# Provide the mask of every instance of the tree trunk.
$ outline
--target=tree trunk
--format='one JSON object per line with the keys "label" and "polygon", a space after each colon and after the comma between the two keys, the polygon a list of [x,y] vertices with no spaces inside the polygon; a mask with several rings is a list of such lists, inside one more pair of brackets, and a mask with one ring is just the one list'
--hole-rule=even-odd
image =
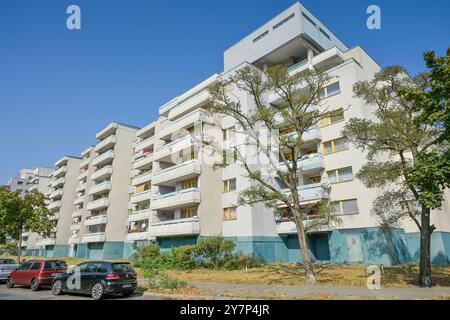
{"label": "tree trunk", "polygon": [[17,261],[18,259],[18,264],[20,264],[21,260],[21,256],[22,252],[21,248],[22,244],[22,231],[23,231],[21,227],[19,238],[18,247],[18,256]]}
{"label": "tree trunk", "polygon": [[422,207],[421,221],[420,240],[420,254],[419,277],[419,285],[425,287],[432,287],[430,252],[431,242],[431,235],[434,229],[430,224],[430,209],[423,206]]}
{"label": "tree trunk", "polygon": [[316,281],[314,273],[313,266],[311,258],[309,254],[308,246],[307,237],[300,212],[295,212],[293,213],[295,224],[296,224],[299,243],[303,260],[305,275],[307,282],[307,284],[312,285],[316,285]]}

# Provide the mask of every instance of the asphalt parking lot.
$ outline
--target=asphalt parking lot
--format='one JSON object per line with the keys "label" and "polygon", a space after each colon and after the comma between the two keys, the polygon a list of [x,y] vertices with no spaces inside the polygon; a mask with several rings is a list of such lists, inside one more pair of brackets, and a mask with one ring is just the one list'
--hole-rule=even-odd
{"label": "asphalt parking lot", "polygon": [[[93,300],[90,296],[86,295],[82,295],[66,294],[59,296],[54,296],[49,288],[42,288],[41,290],[34,292],[28,288],[19,286],[10,289],[4,284],[0,284],[0,300]],[[120,295],[108,296],[104,299],[117,300],[160,300],[164,298],[145,296],[142,291],[136,291],[132,296],[124,298]]]}

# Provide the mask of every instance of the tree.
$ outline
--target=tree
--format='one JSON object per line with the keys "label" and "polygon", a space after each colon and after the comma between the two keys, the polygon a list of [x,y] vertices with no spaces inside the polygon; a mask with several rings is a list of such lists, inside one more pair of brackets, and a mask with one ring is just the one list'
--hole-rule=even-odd
{"label": "tree", "polygon": [[49,234],[55,225],[48,219],[54,214],[46,208],[45,197],[42,193],[36,192],[29,193],[22,198],[19,191],[14,192],[4,186],[0,188],[0,224],[2,227],[0,230],[0,239],[8,239],[17,241],[18,245],[18,259],[20,263],[22,240],[22,233],[26,230],[31,232],[35,232],[39,234]]}
{"label": "tree", "polygon": [[371,81],[364,81],[356,83],[353,88],[355,96],[362,99],[370,108],[374,108],[375,120],[353,118],[346,124],[343,133],[357,148],[367,152],[368,161],[356,175],[368,188],[383,188],[382,194],[374,201],[374,210],[382,218],[383,224],[396,225],[406,218],[412,220],[420,232],[420,261],[419,286],[432,286],[430,259],[431,234],[435,229],[430,220],[431,209],[440,209],[443,199],[443,189],[448,186],[448,179],[450,171],[450,160],[448,156],[448,145],[440,142],[442,129],[424,120],[423,115],[417,112],[423,102],[419,99],[413,98],[426,90],[423,84],[423,75],[415,79],[410,78],[404,69],[398,66],[390,66],[376,74]]}
{"label": "tree", "polygon": [[[239,193],[238,205],[253,205],[259,203],[274,209],[276,213],[292,219],[296,226],[307,282],[315,285],[315,279],[312,261],[309,253],[307,233],[317,227],[327,225],[339,221],[330,212],[327,200],[329,188],[322,185],[322,200],[315,204],[316,219],[310,219],[311,206],[305,206],[299,188],[302,166],[300,160],[304,155],[303,144],[305,135],[317,128],[319,121],[328,115],[327,108],[320,103],[320,96],[325,84],[331,80],[329,75],[309,69],[303,72],[289,73],[285,66],[278,65],[262,70],[250,65],[245,65],[231,75],[220,78],[218,82],[209,89],[211,100],[209,108],[212,113],[233,119],[236,126],[230,131],[236,138],[235,143],[224,146],[208,136],[202,143],[209,148],[209,156],[216,152],[221,156],[214,166],[224,167],[235,161],[244,169],[245,177],[249,179],[251,185]],[[267,95],[277,95],[277,103],[268,103]],[[216,124],[222,134],[222,125],[220,119]]]}

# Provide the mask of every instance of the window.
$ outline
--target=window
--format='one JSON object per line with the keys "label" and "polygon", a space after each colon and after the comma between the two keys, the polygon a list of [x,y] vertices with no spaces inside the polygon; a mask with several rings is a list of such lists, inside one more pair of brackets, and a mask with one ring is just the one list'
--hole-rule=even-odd
{"label": "window", "polygon": [[45,270],[55,270],[66,269],[67,267],[67,265],[65,261],[46,261],[44,267]]}
{"label": "window", "polygon": [[320,126],[325,126],[329,125],[342,121],[344,121],[344,112],[342,108],[340,108],[340,109],[329,112],[320,120]]}
{"label": "window", "polygon": [[318,183],[322,182],[321,181],[321,176],[314,176],[309,178],[311,184]]}
{"label": "window", "polygon": [[344,200],[333,202],[332,205],[334,206],[335,214],[356,214],[360,211],[358,209],[357,200],[355,199],[351,199],[349,200]]}
{"label": "window", "polygon": [[327,33],[321,28],[319,28],[319,30],[324,36],[330,40],[332,38],[327,34],[329,33]]}
{"label": "window", "polygon": [[23,182],[22,181],[18,181],[17,184],[19,185],[23,185]]}
{"label": "window", "polygon": [[18,270],[24,271],[25,270],[29,270],[32,264],[32,262],[26,262],[24,263],[18,267]]}
{"label": "window", "polygon": [[267,29],[266,31],[254,39],[253,38],[253,43],[257,42],[258,41],[267,35],[269,32]]}
{"label": "window", "polygon": [[347,138],[342,137],[337,139],[325,142],[323,142],[323,152],[325,155],[341,151],[348,150],[348,143],[346,139]]}
{"label": "window", "polygon": [[328,178],[330,183],[337,183],[349,181],[352,181],[353,179],[352,167],[345,167],[347,168],[342,168],[334,170],[333,170],[327,172]]}
{"label": "window", "polygon": [[39,262],[34,262],[31,267],[31,270],[39,270],[41,265],[41,263]]}
{"label": "window", "polygon": [[127,263],[115,263],[111,265],[114,272],[122,273],[125,272],[134,272],[133,268],[132,268],[131,264]]}
{"label": "window", "polygon": [[302,16],[309,22],[313,25],[316,26],[316,24],[309,16],[302,12]]}
{"label": "window", "polygon": [[182,208],[180,214],[180,218],[183,219],[195,217],[197,216],[197,207],[191,207],[187,208]]}
{"label": "window", "polygon": [[86,266],[85,272],[89,273],[93,273],[97,272],[97,270],[103,265],[100,263],[88,263],[87,268]]}
{"label": "window", "polygon": [[223,140],[225,141],[235,137],[235,127],[231,127],[227,129],[223,129]]}
{"label": "window", "polygon": [[275,25],[273,26],[273,30],[277,29],[278,28],[293,18],[294,18],[295,14],[294,12],[293,14],[292,14]]}
{"label": "window", "polygon": [[223,181],[223,192],[228,192],[235,191],[236,189],[236,178],[232,178],[234,179],[231,179]]}
{"label": "window", "polygon": [[340,87],[339,82],[337,82],[327,86],[320,91],[319,96],[320,99],[324,99],[340,93]]}
{"label": "window", "polygon": [[191,180],[186,180],[181,182],[181,189],[189,189],[194,188],[198,186],[197,181],[197,179],[189,179]]}
{"label": "window", "polygon": [[235,220],[237,219],[237,211],[236,207],[228,207],[223,209],[223,219],[224,221]]}

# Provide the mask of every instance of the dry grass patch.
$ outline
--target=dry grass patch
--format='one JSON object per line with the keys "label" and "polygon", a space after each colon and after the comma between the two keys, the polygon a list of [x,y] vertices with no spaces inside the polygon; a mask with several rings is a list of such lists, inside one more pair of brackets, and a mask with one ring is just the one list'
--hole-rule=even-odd
{"label": "dry grass patch", "polygon": [[[268,264],[261,267],[244,270],[236,270],[228,271],[224,270],[196,269],[191,271],[167,270],[167,274],[172,278],[187,281],[199,281],[225,283],[248,284],[273,284],[296,285],[303,285],[306,283],[301,264],[292,263],[278,264]],[[350,286],[365,287],[367,280],[367,265],[358,264],[352,265],[343,265],[321,264],[315,266],[316,280],[319,285],[330,286]],[[398,266],[384,267],[384,273],[382,273],[382,287],[406,287],[415,285],[418,274],[418,264],[407,264]],[[446,287],[450,287],[450,266],[434,266],[432,272],[433,280],[437,286]]]}

